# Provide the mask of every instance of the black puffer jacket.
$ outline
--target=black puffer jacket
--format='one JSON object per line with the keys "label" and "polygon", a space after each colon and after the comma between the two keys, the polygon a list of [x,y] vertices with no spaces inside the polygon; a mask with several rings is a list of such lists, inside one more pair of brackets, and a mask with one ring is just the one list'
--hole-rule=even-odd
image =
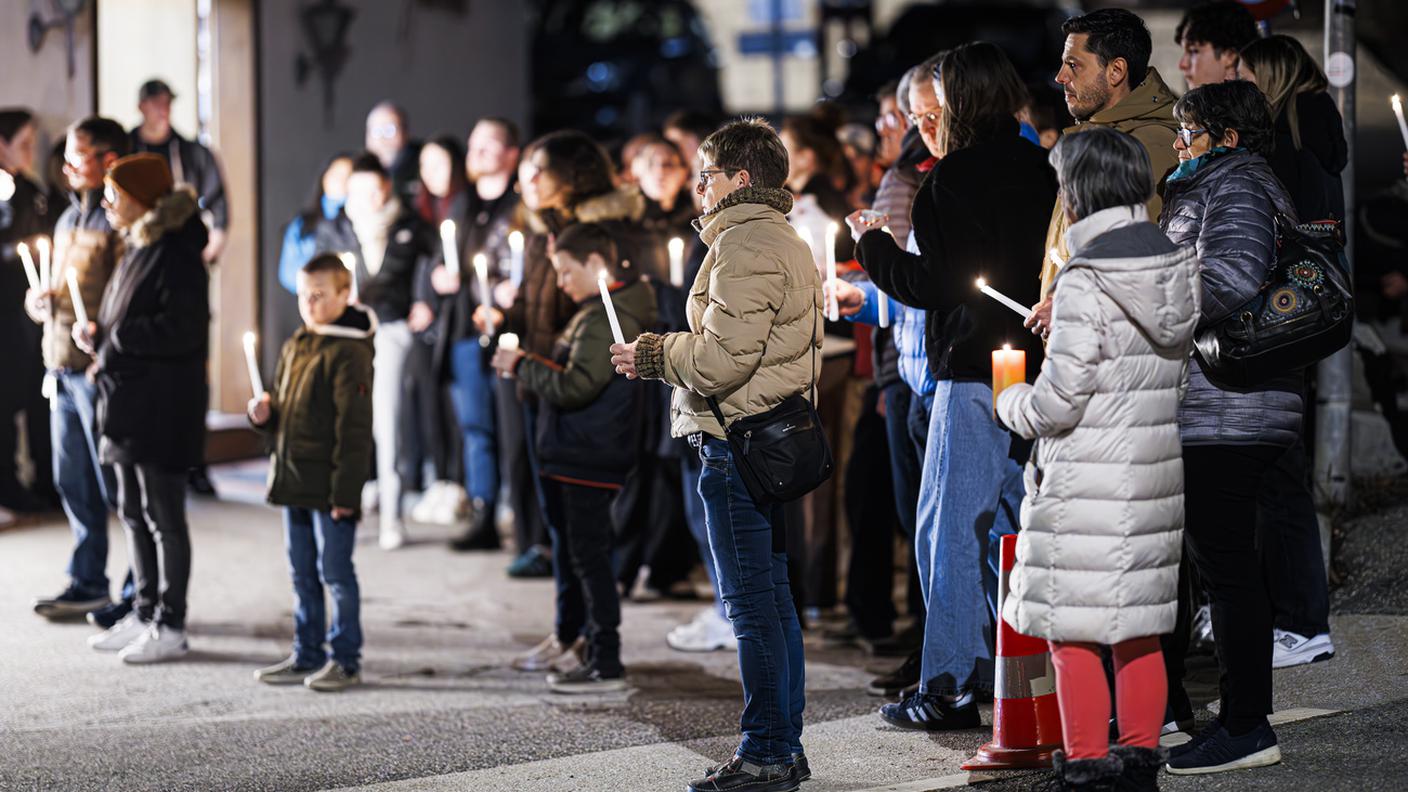
{"label": "black puffer jacket", "polygon": [[208,274],[200,255],[208,239],[193,192],[183,188],[163,198],[123,234],[126,248],[105,293],[96,321],[98,325],[96,426],[101,435],[100,456],[104,463],[153,465],[173,472],[187,469],[203,462],[205,417],[207,398],[206,368],[209,330]]}
{"label": "black puffer jacket", "polygon": [[[1174,244],[1195,247],[1200,263],[1202,298],[1199,331],[1227,317],[1256,295],[1276,260],[1275,215],[1280,212],[1294,219],[1296,215],[1289,196],[1262,157],[1243,149],[1228,151],[1218,149],[1175,171],[1165,183],[1160,227]],[[1284,376],[1251,390],[1226,390],[1208,380],[1196,358],[1189,372],[1189,386],[1179,417],[1183,444],[1269,445],[1290,446],[1301,433],[1303,373],[1289,370]]]}
{"label": "black puffer jacket", "polygon": [[429,228],[413,210],[403,209],[392,223],[387,235],[385,252],[380,267],[374,276],[368,271],[363,250],[360,244],[355,248],[359,302],[373,309],[381,323],[390,323],[406,319],[415,297],[415,280],[425,261],[438,244]]}

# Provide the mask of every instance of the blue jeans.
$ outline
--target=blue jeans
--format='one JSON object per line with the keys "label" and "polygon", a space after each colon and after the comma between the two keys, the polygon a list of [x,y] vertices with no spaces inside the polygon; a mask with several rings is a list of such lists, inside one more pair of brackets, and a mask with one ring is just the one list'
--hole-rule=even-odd
{"label": "blue jeans", "polygon": [[86,596],[108,596],[110,591],[106,570],[108,551],[108,510],[115,508],[114,498],[116,487],[112,470],[99,462],[94,425],[95,387],[80,370],[55,371],[57,396],[50,420],[53,455],[53,477],[74,536],[75,544],[67,570],[72,583]]}
{"label": "blue jeans", "polygon": [[[486,504],[496,503],[499,488],[497,453],[495,435],[495,410],[494,393],[496,372],[485,363],[484,354],[477,337],[456,342],[451,351],[452,399],[462,434],[465,472],[465,486],[470,497]],[[533,436],[530,426],[530,445]]]}
{"label": "blue jeans", "polygon": [[[363,640],[360,622],[360,602],[359,587],[352,558],[355,542],[356,523],[348,519],[334,519],[329,512],[288,506],[285,510],[285,540],[295,597],[294,606],[295,634],[293,648],[298,666],[306,668],[320,668],[327,660],[324,642],[331,646],[333,660],[350,673],[358,671]],[[331,630],[327,628],[324,587],[330,592],[333,606]]]}
{"label": "blue jeans", "polygon": [[679,456],[680,461],[684,509],[687,526],[698,547],[698,551],[706,574],[714,592],[714,605],[720,617],[726,618],[726,612],[720,593],[709,543],[704,502],[699,493],[699,481],[701,473],[701,461],[698,455],[689,448]]}
{"label": "blue jeans", "polygon": [[948,695],[993,688],[993,651],[984,579],[989,538],[995,524],[1016,518],[1023,493],[1019,467],[1009,456],[1010,436],[992,417],[992,391],[987,383],[940,381],[933,400],[919,500],[915,548],[920,568],[920,584],[927,607],[921,673],[921,692]]}
{"label": "blue jeans", "polygon": [[786,552],[774,551],[774,531],[784,531],[783,504],[774,504],[761,511],[746,490],[726,441],[705,437],[698,451],[703,465],[697,489],[705,504],[707,531],[722,598],[737,641],[744,705],[740,721],[742,739],[737,753],[750,762],[765,765],[790,763],[792,754],[801,753],[802,716],[805,705],[803,639],[788,579]]}

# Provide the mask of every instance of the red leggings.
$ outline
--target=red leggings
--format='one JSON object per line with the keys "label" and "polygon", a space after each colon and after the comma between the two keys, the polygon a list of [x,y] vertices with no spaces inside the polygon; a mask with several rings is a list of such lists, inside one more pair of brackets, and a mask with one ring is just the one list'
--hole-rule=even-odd
{"label": "red leggings", "polygon": [[[1066,751],[1069,759],[1098,759],[1108,754],[1111,704],[1108,684],[1098,644],[1051,641],[1050,645],[1057,678],[1057,690]],[[1157,748],[1166,707],[1167,681],[1158,636],[1126,640],[1111,647],[1113,656],[1120,745]]]}

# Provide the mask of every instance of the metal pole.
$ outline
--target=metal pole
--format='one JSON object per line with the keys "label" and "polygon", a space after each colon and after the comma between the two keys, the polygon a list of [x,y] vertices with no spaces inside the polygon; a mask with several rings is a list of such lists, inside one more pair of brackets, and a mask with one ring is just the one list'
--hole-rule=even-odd
{"label": "metal pole", "polygon": [[[1351,496],[1350,458],[1353,361],[1351,347],[1347,347],[1319,363],[1314,469],[1315,491],[1318,511],[1324,516],[1345,505]],[[1352,271],[1354,264],[1353,228],[1355,215],[1355,174],[1354,170],[1356,53],[1355,49],[1355,20],[1356,0],[1326,0],[1325,27],[1325,61],[1331,96],[1335,99],[1343,119],[1344,134],[1348,147],[1348,164],[1342,175],[1345,205],[1344,229],[1346,238],[1346,258]],[[1322,535],[1326,523],[1322,519]]]}

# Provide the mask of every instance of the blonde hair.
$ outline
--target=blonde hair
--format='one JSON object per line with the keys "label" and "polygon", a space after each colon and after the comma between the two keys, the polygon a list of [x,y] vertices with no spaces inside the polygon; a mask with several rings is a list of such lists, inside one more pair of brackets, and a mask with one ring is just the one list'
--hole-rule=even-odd
{"label": "blonde hair", "polygon": [[1298,150],[1302,147],[1297,108],[1295,98],[1301,94],[1322,92],[1328,89],[1328,81],[1319,67],[1296,38],[1284,35],[1274,35],[1252,42],[1241,50],[1240,58],[1255,75],[1257,85],[1266,96],[1271,108],[1273,121],[1285,113],[1294,146]]}

